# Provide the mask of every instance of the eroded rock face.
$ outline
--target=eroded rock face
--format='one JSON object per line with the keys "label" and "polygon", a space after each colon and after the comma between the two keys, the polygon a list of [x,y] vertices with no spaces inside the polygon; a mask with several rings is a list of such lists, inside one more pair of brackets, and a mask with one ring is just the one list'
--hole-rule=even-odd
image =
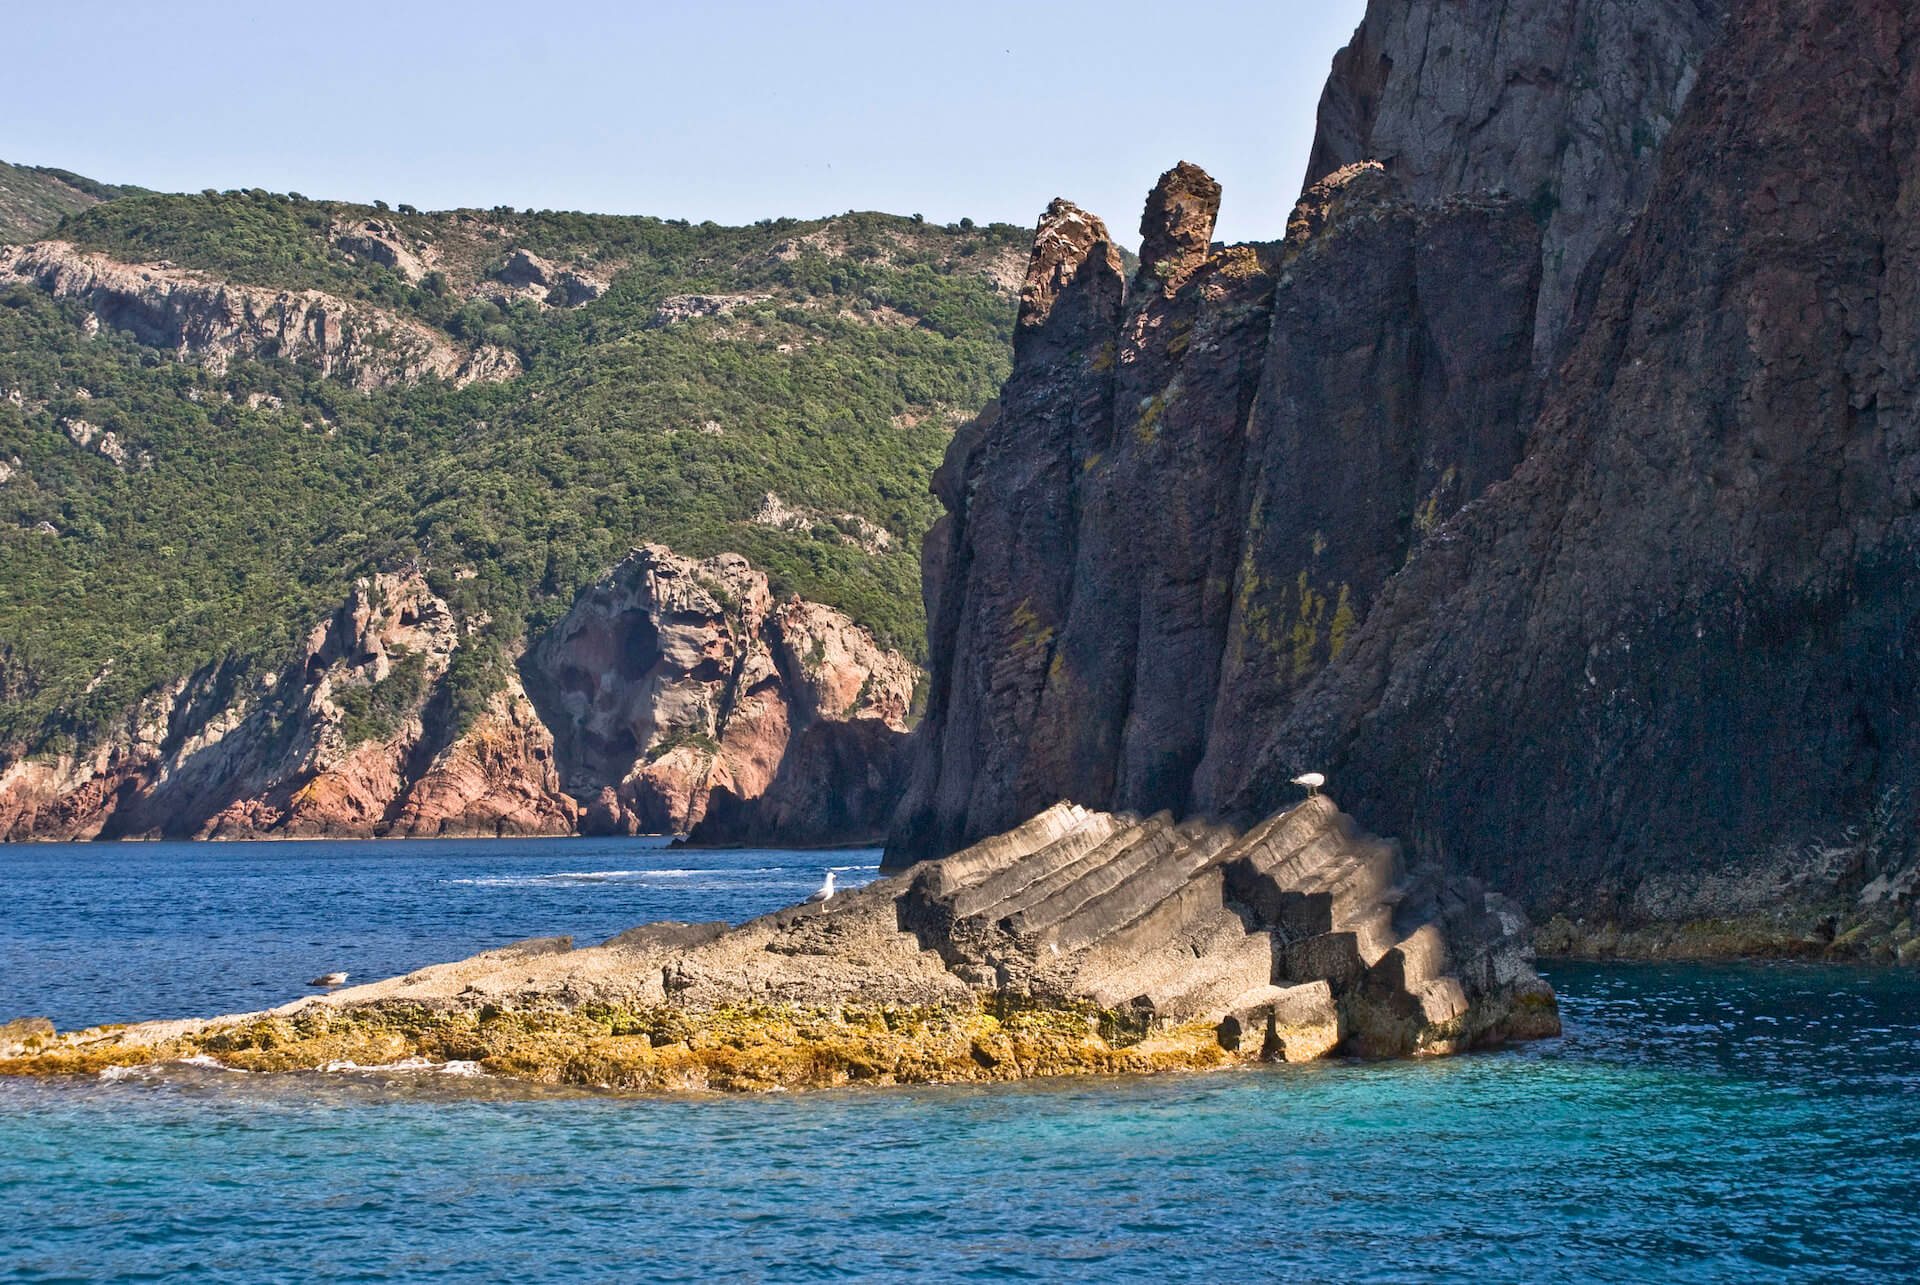
{"label": "eroded rock face", "polygon": [[[521,668],[547,725],[553,727],[564,786],[588,805],[583,824],[600,833],[688,833],[704,843],[773,836],[799,843],[871,838],[882,831],[898,790],[897,759],[918,671],[835,610],[796,599],[775,606],[765,576],[736,554],[696,561],[647,545],[583,594],[567,617],[534,644]],[[723,818],[701,827],[717,800]]]}
{"label": "eroded rock face", "polygon": [[264,679],[222,666],[174,684],[145,700],[125,727],[82,757],[15,761],[0,772],[0,833],[11,839],[80,839],[149,836],[215,838],[570,833],[578,809],[558,788],[550,741],[517,684],[510,681],[469,729],[448,728],[435,705],[441,681],[463,639],[451,612],[416,574],[390,574],[363,581],[337,613],[319,623],[285,670]]}
{"label": "eroded rock face", "polygon": [[[1771,916],[1816,898],[1862,898],[1846,912],[1893,922],[1912,912],[1866,890],[1912,858],[1912,787],[1920,768],[1912,639],[1920,449],[1914,433],[1920,370],[1911,338],[1920,300],[1920,237],[1913,188],[1920,18],[1908,4],[1754,0],[1737,11],[1674,131],[1644,215],[1598,287],[1578,344],[1532,435],[1532,453],[1507,484],[1436,533],[1392,585],[1349,649],[1261,747],[1266,765],[1308,754],[1334,765],[1385,822],[1506,881],[1539,909],[1629,924],[1677,918]],[[1234,797],[1257,809],[1264,775],[1254,769]]]}
{"label": "eroded rock face", "polygon": [[[1324,769],[1367,821],[1522,898],[1536,916],[1565,913],[1564,942],[1677,941],[1662,925],[1714,921],[1696,940],[1800,943],[1894,954],[1914,939],[1916,735],[1912,576],[1920,471],[1912,430],[1920,373],[1909,339],[1920,298],[1915,222],[1916,16],[1904,5],[1752,0],[1719,28],[1711,7],[1547,5],[1441,40],[1442,25],[1479,16],[1409,0],[1377,6],[1342,66],[1375,140],[1415,130],[1382,167],[1347,165],[1311,188],[1280,246],[1243,248],[1271,279],[1266,330],[1238,350],[1212,349],[1206,383],[1172,374],[1215,339],[1203,305],[1183,351],[1142,349],[1131,336],[1221,272],[1120,305],[1113,375],[1092,360],[1102,341],[1084,327],[1029,337],[999,416],[960,436],[934,486],[950,510],[926,557],[935,657],[926,736],[894,838],[894,859],[948,851],[1032,810],[1049,790],[1094,805],[1244,819],[1269,812],[1301,769]],[[1559,339],[1542,339],[1552,275],[1523,179],[1550,171],[1629,212],[1646,196],[1636,223],[1594,250]],[[1464,110],[1486,75],[1450,80],[1455,53],[1531,34],[1540,48],[1510,65],[1613,67],[1613,80],[1494,75],[1530,112]],[[1154,427],[1213,441],[1118,492],[1113,456],[1145,445],[1139,423],[1157,405]],[[1707,49],[1661,148],[1636,145],[1630,119],[1687,90],[1687,49]],[[1432,36],[1362,86],[1364,45],[1417,20]],[[1111,447],[1081,444],[1049,427],[1059,407],[1112,407]],[[1222,401],[1238,377],[1255,389],[1247,411],[1210,410],[1186,428],[1173,412],[1195,387]],[[1003,491],[1057,518],[1051,533],[994,508]],[[1583,227],[1549,210],[1546,242],[1577,249]],[[1230,573],[1196,557],[1201,532],[1224,538]],[[1543,344],[1567,358],[1548,378],[1537,374]],[[1597,139],[1611,149],[1599,171],[1580,158]],[[1348,156],[1330,125],[1322,157]]]}
{"label": "eroded rock face", "polygon": [[524,249],[515,249],[495,275],[497,280],[516,289],[524,296],[552,306],[577,307],[599,298],[608,288],[607,281],[574,267],[561,267]]}
{"label": "eroded rock face", "polygon": [[1654,161],[1691,91],[1729,5],[1723,0],[1510,0],[1473,6],[1438,0],[1374,0],[1349,45],[1337,55],[1319,106],[1317,131],[1307,176],[1308,186],[1355,162],[1382,161],[1398,191],[1416,203],[1477,191],[1502,191],[1524,202],[1540,220],[1542,279],[1535,327],[1539,360],[1546,365],[1572,319],[1580,277],[1594,256],[1644,205],[1656,170]]}
{"label": "eroded rock face", "polygon": [[56,240],[0,250],[0,283],[29,283],[58,298],[81,299],[91,310],[91,324],[128,332],[141,342],[221,370],[234,358],[282,358],[366,389],[434,377],[458,384],[508,379],[519,373],[518,358],[489,344],[463,351],[426,326],[386,311],[314,291],[280,291],[223,282],[201,273],[151,264],[128,265]]}
{"label": "eroded rock face", "polygon": [[764,576],[736,554],[696,562],[657,545],[637,551],[589,591],[491,693],[476,717],[456,727],[449,671],[456,653],[476,640],[417,572],[386,574],[361,583],[340,610],[317,624],[282,672],[264,677],[227,664],[153,693],[126,723],[82,755],[0,761],[0,839],[334,837],[445,837],[589,833],[686,833],[719,806],[702,842],[838,843],[876,840],[900,794],[907,715],[920,672],[837,611],[795,598],[775,605]]}
{"label": "eroded rock face", "polygon": [[338,223],[329,231],[332,243],[349,254],[363,256],[393,269],[411,283],[418,283],[428,270],[428,263],[422,259],[419,246],[408,244],[404,232],[392,221],[375,218]]}
{"label": "eroded rock face", "polygon": [[406,793],[388,834],[395,837],[451,837],[562,834],[574,830],[579,809],[562,790],[551,737],[515,676],[494,696],[471,729],[439,752]]}
{"label": "eroded rock face", "polygon": [[929,535],[925,560],[932,673],[927,717],[892,843],[896,852],[935,856],[1014,823],[1058,797],[1142,812],[1207,808],[1218,778],[1246,758],[1245,742],[1342,648],[1383,584],[1430,528],[1507,473],[1520,456],[1534,394],[1531,361],[1538,241],[1528,212],[1505,197],[1459,198],[1419,207],[1401,198],[1378,165],[1353,166],[1316,185],[1297,211],[1285,242],[1204,252],[1217,186],[1186,164],[1163,175],[1142,230],[1159,254],[1126,299],[1093,222],[1057,201],[1039,227],[1014,372],[995,411],[956,436],[933,486],[950,513]]}

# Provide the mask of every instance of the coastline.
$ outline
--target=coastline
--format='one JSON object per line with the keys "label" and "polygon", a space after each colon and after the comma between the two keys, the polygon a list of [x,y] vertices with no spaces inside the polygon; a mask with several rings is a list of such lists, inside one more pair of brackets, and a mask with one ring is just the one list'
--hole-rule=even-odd
{"label": "coastline", "polygon": [[1531,966],[1523,914],[1476,883],[1403,867],[1398,848],[1365,835],[1323,795],[1245,831],[1088,811],[1063,803],[953,856],[739,924],[654,921],[576,951],[572,937],[538,938],[253,1013],[55,1032],[49,1024],[0,1028],[0,1075],[63,1075],[192,1058],[251,1072],[389,1065],[412,1060],[473,1063],[492,1073],[539,1082],[668,1091],[1007,1080],[1078,1073],[1141,1073],[1354,1054],[1369,1058],[1442,1055],[1560,1033],[1556,997]]}
{"label": "coastline", "polygon": [[1626,926],[1611,920],[1596,922],[1556,915],[1535,929],[1532,944],[1539,960],[1687,962],[1750,960],[1793,960],[1898,968],[1920,967],[1920,934],[1907,917],[1847,918],[1840,913],[1789,915],[1760,914],[1678,920]]}

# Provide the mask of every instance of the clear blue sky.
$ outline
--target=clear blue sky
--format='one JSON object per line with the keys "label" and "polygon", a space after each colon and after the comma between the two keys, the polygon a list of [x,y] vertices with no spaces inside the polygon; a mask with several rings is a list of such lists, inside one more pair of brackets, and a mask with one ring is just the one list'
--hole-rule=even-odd
{"label": "clear blue sky", "polygon": [[1031,224],[1049,199],[1063,194],[1100,214],[1131,245],[1144,194],[1160,171],[1181,158],[1203,165],[1226,186],[1219,235],[1228,240],[1277,238],[1299,188],[1327,62],[1359,21],[1365,0],[1180,3],[618,3],[613,0],[549,0],[536,4],[252,0],[248,3],[69,0],[11,6],[6,75],[0,79],[0,158],[169,190],[246,187],[437,208],[502,204],[736,222],[864,209]]}

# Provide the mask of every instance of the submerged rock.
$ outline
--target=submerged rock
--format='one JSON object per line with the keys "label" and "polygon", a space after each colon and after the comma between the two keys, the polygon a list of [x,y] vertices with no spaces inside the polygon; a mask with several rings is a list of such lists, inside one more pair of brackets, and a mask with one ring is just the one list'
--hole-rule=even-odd
{"label": "submerged rock", "polygon": [[1260,1059],[1304,1061],[1342,1050],[1372,1057],[1454,1053],[1493,1042],[1558,1034],[1555,995],[1533,970],[1526,917],[1474,881],[1403,867],[1397,847],[1365,835],[1323,795],[1243,832],[1216,825],[1092,812],[1065,802],[946,859],[740,925],[651,924],[580,951],[566,938],[541,939],[255,1015],[86,1030],[0,1056],[0,1073],[64,1073],[197,1055],[253,1071],[382,1064],[413,1057],[477,1061],[490,1072],[538,1080],[665,1090],[1011,1079],[1050,1074],[1204,1068]]}

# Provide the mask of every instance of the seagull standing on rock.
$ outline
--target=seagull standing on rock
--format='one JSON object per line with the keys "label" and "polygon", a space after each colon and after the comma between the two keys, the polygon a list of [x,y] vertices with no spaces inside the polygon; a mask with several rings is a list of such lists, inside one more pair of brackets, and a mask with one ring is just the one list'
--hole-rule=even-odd
{"label": "seagull standing on rock", "polygon": [[823,904],[829,901],[834,894],[834,884],[835,876],[832,869],[828,869],[822,887],[806,898],[805,904]]}
{"label": "seagull standing on rock", "polygon": [[1317,796],[1319,789],[1325,785],[1326,779],[1323,774],[1316,772],[1308,772],[1292,778],[1291,783],[1305,787],[1308,791],[1309,797]]}
{"label": "seagull standing on rock", "polygon": [[349,975],[345,972],[331,972],[316,978],[309,982],[309,986],[318,987],[338,987],[345,983]]}

